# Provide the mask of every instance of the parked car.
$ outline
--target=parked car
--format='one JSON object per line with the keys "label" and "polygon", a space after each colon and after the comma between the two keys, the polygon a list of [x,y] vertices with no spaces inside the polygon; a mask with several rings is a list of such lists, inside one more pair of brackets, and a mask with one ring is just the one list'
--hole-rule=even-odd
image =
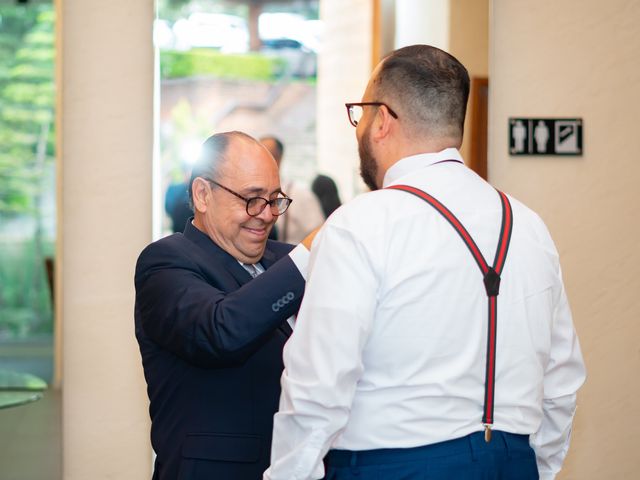
{"label": "parked car", "polygon": [[186,19],[179,20],[174,24],[173,31],[176,38],[176,47],[185,50],[196,47],[214,48],[227,53],[242,53],[248,51],[249,45],[249,36],[247,24],[243,18],[233,15],[226,14],[197,12],[192,14]]}

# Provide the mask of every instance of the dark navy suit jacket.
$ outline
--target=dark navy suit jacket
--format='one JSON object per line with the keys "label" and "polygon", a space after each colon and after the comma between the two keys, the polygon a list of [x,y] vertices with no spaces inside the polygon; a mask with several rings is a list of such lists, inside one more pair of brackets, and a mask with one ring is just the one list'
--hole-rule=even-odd
{"label": "dark navy suit jacket", "polygon": [[269,464],[273,416],[278,408],[283,347],[291,331],[285,319],[298,311],[304,287],[304,280],[287,253],[292,249],[290,245],[269,241],[261,263],[267,270],[255,279],[230,255],[217,246],[211,239],[188,222],[184,234],[177,233],[153,243],[143,250],[137,262],[135,277],[136,296],[135,313],[135,329],[140,348],[150,403],[152,445],[157,455],[153,480],[185,479],[259,480]]}

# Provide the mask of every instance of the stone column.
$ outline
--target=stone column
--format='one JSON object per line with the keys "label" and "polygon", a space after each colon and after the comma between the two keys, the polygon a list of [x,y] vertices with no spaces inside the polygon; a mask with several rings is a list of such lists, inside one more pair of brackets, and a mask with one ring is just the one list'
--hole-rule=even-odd
{"label": "stone column", "polygon": [[395,42],[396,48],[414,44],[428,44],[448,51],[449,45],[450,19],[450,9],[449,0],[396,0],[395,24]]}
{"label": "stone column", "polygon": [[152,29],[154,14],[154,0],[58,0],[57,21],[60,30],[57,61],[61,63],[57,85],[59,92],[59,174],[61,178],[61,207],[59,211],[59,253],[62,307],[63,476],[65,480],[108,479],[137,480],[151,477],[151,455],[147,401],[138,348],[134,336],[133,309],[134,300],[133,273],[138,252],[151,240],[151,185],[153,126],[153,60]]}
{"label": "stone column", "polygon": [[319,171],[332,177],[338,185],[341,197],[344,202],[365,189],[359,177],[359,162],[354,128],[349,124],[344,103],[360,101],[372,69],[373,7],[371,0],[322,0],[320,4],[320,17],[325,26],[322,51],[319,56],[318,77],[317,135]]}

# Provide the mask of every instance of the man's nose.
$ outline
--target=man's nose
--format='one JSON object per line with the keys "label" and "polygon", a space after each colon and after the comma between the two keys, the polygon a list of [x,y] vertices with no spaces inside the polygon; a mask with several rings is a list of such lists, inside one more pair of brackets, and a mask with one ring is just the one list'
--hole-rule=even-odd
{"label": "man's nose", "polygon": [[264,221],[264,222],[269,223],[273,221],[278,216],[273,215],[271,208],[272,208],[270,204],[267,204],[263,210],[257,217]]}

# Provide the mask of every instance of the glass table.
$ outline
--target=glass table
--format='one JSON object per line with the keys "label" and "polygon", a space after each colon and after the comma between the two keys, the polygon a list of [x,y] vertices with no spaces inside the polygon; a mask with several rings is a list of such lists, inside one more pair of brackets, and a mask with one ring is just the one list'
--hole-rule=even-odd
{"label": "glass table", "polygon": [[0,409],[18,406],[33,402],[39,400],[42,396],[44,391],[47,387],[47,383],[43,380],[36,376],[31,374],[4,370],[0,370]]}

